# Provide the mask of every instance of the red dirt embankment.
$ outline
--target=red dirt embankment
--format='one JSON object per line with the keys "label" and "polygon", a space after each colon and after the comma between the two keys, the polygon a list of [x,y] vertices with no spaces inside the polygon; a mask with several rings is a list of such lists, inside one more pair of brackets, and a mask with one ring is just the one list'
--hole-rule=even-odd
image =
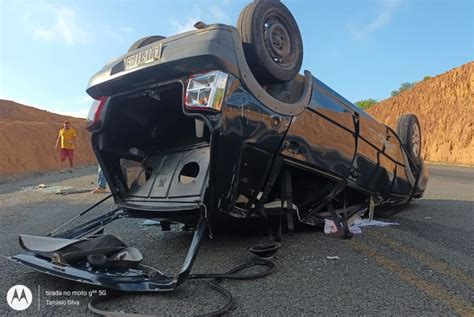
{"label": "red dirt embankment", "polygon": [[470,165],[474,165],[474,148],[473,127],[474,105],[474,61],[432,78],[427,79],[394,97],[382,101],[371,108],[367,112],[378,120],[394,128],[397,118],[402,114],[412,113],[417,115],[421,125],[423,141],[422,152],[425,160],[431,162]]}
{"label": "red dirt embankment", "polygon": [[[394,128],[397,119],[401,114],[413,113],[418,116],[422,128],[423,142],[422,152],[426,161],[459,164],[474,165],[473,111],[474,107],[474,61],[435,77],[423,81],[394,97],[381,101],[367,112],[380,121]],[[58,131],[62,126],[64,120],[69,119],[78,134],[75,155],[75,166],[95,164],[96,161],[90,146],[89,134],[85,128],[85,120],[63,116],[23,105],[7,100],[0,100],[0,177],[17,177],[28,173],[58,170],[65,166],[59,160],[58,150],[54,148]]]}
{"label": "red dirt embankment", "polygon": [[15,178],[28,173],[58,170],[67,166],[60,163],[58,150],[54,149],[59,129],[62,128],[64,120],[68,119],[76,130],[78,135],[76,142],[75,157],[74,161],[76,166],[93,164],[96,163],[90,144],[90,137],[85,128],[86,120],[64,116],[16,103],[12,101],[0,99],[0,176],[5,177],[11,177]]}

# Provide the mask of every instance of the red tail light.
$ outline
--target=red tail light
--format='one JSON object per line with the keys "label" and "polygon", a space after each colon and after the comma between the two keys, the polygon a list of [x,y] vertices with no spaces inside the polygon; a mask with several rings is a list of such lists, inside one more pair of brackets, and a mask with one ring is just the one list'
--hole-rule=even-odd
{"label": "red tail light", "polygon": [[96,129],[100,126],[101,120],[101,114],[105,104],[108,99],[109,98],[104,96],[96,99],[92,104],[88,114],[87,120],[87,124],[86,126],[89,131],[92,131]]}

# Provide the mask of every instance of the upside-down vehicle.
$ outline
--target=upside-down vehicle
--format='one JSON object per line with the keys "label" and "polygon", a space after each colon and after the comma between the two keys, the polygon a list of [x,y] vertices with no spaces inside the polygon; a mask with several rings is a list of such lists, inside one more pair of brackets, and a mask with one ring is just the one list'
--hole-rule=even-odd
{"label": "upside-down vehicle", "polygon": [[[378,122],[316,78],[309,71],[299,74],[303,57],[303,44],[297,24],[288,9],[278,0],[253,1],[242,10],[236,26],[196,23],[194,30],[168,37],[150,36],[135,41],[127,53],[108,63],[90,79],[87,93],[96,100],[91,110],[88,123],[93,150],[104,173],[117,208],[97,218],[63,232],[44,237],[20,235],[20,244],[26,251],[11,258],[38,271],[64,278],[125,291],[170,291],[184,281],[190,272],[206,228],[216,224],[219,217],[269,219],[273,215],[312,226],[323,224],[325,219],[332,219],[342,232],[349,236],[348,219],[379,207],[403,205],[423,195],[429,178],[421,156],[421,134],[419,121],[413,114],[399,117],[396,131]],[[151,272],[140,264],[143,257],[137,248],[128,246],[114,236],[103,234],[103,226],[123,217],[155,219],[165,223],[181,223],[196,229],[182,268],[172,277],[157,271]]]}

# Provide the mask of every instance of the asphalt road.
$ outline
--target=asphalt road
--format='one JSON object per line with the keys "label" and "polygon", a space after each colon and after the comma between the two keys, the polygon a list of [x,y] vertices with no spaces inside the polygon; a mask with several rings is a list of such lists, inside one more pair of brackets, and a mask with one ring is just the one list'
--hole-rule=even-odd
{"label": "asphalt road", "polygon": [[[306,231],[284,236],[282,248],[274,259],[278,271],[264,279],[248,281],[226,281],[221,284],[233,294],[236,301],[230,315],[242,316],[305,315],[347,316],[351,315],[394,316],[474,316],[474,168],[430,166],[431,177],[426,196],[390,218],[377,218],[384,221],[399,222],[399,226],[380,228],[363,228],[363,233],[348,241],[326,235],[320,230]],[[34,178],[11,184],[0,185],[0,238],[1,244],[0,255],[9,256],[21,251],[17,241],[20,233],[43,235],[97,200],[102,196],[80,193],[62,196],[35,191],[20,191],[19,187],[39,184],[69,186],[79,190],[92,189],[95,177],[93,168],[85,168],[68,175],[56,174]],[[88,295],[53,296],[46,291],[87,291],[103,289],[50,277],[18,265],[3,257],[0,260],[0,316],[58,316],[93,315],[87,312]],[[126,295],[103,304],[102,309],[163,315],[192,315],[212,310],[222,305],[222,299],[208,288],[204,281],[186,281],[179,289],[170,294],[144,294]],[[157,227],[143,227],[140,220],[119,220],[105,230],[119,237],[129,245],[136,246],[143,252],[146,263],[168,273],[176,272],[183,259],[192,233],[175,231],[162,233]],[[223,272],[251,258],[248,248],[267,239],[263,236],[246,234],[229,229],[226,234],[220,233],[213,240],[207,239],[202,245],[193,273]],[[33,303],[25,312],[17,313],[10,309],[5,300],[8,289],[15,284],[24,284],[32,290]],[[338,256],[340,260],[327,260],[326,256]],[[71,300],[68,305],[59,305],[60,300]],[[113,207],[109,204],[102,207],[102,211]]]}

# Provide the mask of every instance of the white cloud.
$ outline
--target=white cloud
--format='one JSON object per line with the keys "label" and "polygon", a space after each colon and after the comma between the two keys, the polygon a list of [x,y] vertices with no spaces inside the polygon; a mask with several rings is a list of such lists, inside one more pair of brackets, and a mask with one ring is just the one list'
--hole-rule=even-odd
{"label": "white cloud", "polygon": [[180,33],[192,30],[194,30],[194,24],[199,21],[201,21],[202,20],[198,17],[189,17],[184,21],[186,22],[180,22],[176,20],[173,20],[172,23],[175,27],[176,33]]}
{"label": "white cloud", "polygon": [[212,18],[216,20],[216,22],[229,24],[228,23],[230,22],[230,18],[228,14],[221,8],[216,6],[210,6],[209,11],[211,15],[211,19]]}
{"label": "white cloud", "polygon": [[53,39],[53,32],[50,30],[40,27],[39,27],[33,31],[35,36],[36,37],[45,40],[49,41]]}
{"label": "white cloud", "polygon": [[52,102],[53,106],[45,110],[59,114],[69,116],[80,118],[86,118],[93,100],[89,95],[83,95],[85,96],[72,98],[66,100],[64,99],[59,99]]}
{"label": "white cloud", "polygon": [[81,104],[88,105],[90,105],[94,100],[88,95],[84,95],[80,100]]}
{"label": "white cloud", "polygon": [[363,25],[356,26],[352,25],[351,30],[354,38],[360,40],[368,38],[373,33],[391,22],[393,16],[395,12],[404,0],[380,0],[380,8],[378,14],[369,22]]}
{"label": "white cloud", "polygon": [[59,114],[60,114],[77,118],[87,118],[88,112],[89,112],[89,108],[82,108],[72,111],[63,111],[55,112]]}
{"label": "white cloud", "polygon": [[91,20],[91,18],[70,6],[62,5],[56,5],[44,2],[25,2],[20,4],[23,13],[22,20],[22,26],[29,30],[36,39],[44,41],[60,43],[64,45],[72,47],[90,44],[99,40],[110,39],[128,41],[130,35],[135,32],[134,28],[123,25],[110,25]]}
{"label": "white cloud", "polygon": [[33,33],[36,38],[48,41],[60,41],[69,46],[74,46],[87,43],[91,40],[89,34],[85,28],[85,23],[81,21],[76,12],[70,8],[64,7],[57,7],[50,5],[45,6],[48,12],[48,14],[52,19],[52,23],[48,25],[38,25],[33,31]]}
{"label": "white cloud", "polygon": [[202,11],[199,7],[195,7],[188,12],[193,12],[193,15],[186,18],[185,17],[184,22],[180,22],[184,19],[179,20],[174,19],[169,22],[175,27],[175,33],[180,33],[191,30],[194,30],[194,24],[199,21],[202,21],[208,24],[218,23],[229,24],[231,23],[230,16],[226,13],[224,8],[214,5],[213,5],[206,8],[206,12],[202,12]]}
{"label": "white cloud", "polygon": [[123,26],[117,27],[109,25],[101,24],[93,27],[96,29],[96,34],[100,34],[101,37],[106,37],[110,38],[114,40],[127,40],[129,39],[129,35],[135,32],[135,29],[131,27]]}

